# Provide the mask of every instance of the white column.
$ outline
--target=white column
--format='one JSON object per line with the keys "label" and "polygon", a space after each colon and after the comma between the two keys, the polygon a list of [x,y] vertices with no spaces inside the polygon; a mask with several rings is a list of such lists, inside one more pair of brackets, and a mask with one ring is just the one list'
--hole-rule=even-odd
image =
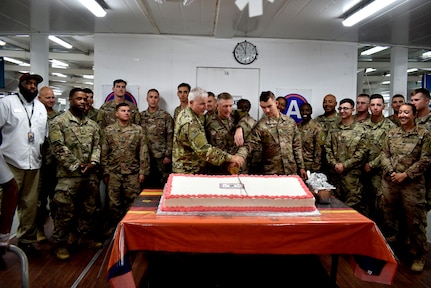
{"label": "white column", "polygon": [[44,80],[39,86],[39,90],[41,86],[49,86],[49,43],[48,34],[44,33],[38,34],[31,34],[30,55],[31,73],[35,73],[41,75]]}
{"label": "white column", "polygon": [[409,100],[407,89],[407,85],[408,85],[407,81],[408,77],[407,73],[408,65],[408,48],[395,46],[391,48],[391,61],[390,72],[391,76],[390,89],[390,94],[391,98],[394,94],[400,94],[404,95]]}

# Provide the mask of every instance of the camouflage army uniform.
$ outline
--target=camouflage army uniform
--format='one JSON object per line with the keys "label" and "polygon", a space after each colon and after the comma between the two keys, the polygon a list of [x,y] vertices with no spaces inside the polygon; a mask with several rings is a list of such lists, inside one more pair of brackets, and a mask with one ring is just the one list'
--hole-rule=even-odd
{"label": "camouflage army uniform", "polygon": [[265,116],[259,120],[253,129],[244,146],[240,147],[237,154],[245,159],[256,148],[262,150],[262,156],[263,174],[270,175],[274,174],[281,175],[286,175],[297,174],[299,170],[305,168],[302,156],[301,139],[299,130],[294,120],[285,115],[281,115],[276,119],[270,118]]}
{"label": "camouflage army uniform", "polygon": [[87,113],[87,117],[91,119],[92,120],[97,122],[97,118],[98,112],[99,110],[94,108],[93,106]]}
{"label": "camouflage army uniform", "polygon": [[224,151],[209,144],[206,139],[204,125],[204,116],[197,115],[189,106],[179,113],[177,120],[175,122],[173,148],[173,152],[172,156],[173,160],[173,173],[197,174],[201,174],[205,173],[205,167],[207,162],[208,162],[214,165],[221,165],[230,159],[231,155]]}
{"label": "camouflage army uniform", "polygon": [[141,112],[141,125],[143,128],[148,140],[148,146],[150,158],[150,169],[149,182],[156,187],[162,188],[172,170],[172,164],[163,164],[164,157],[172,160],[173,130],[173,118],[164,110],[159,109],[155,112],[151,113],[147,110]]}
{"label": "camouflage army uniform", "polygon": [[298,126],[301,136],[303,157],[305,168],[311,172],[315,172],[320,171],[321,166],[322,154],[322,145],[324,145],[325,136],[323,130],[322,126],[317,122],[312,119],[307,123],[299,123]]}
{"label": "camouflage army uniform", "polygon": [[363,183],[365,187],[364,192],[364,200],[368,212],[367,216],[376,222],[380,226],[382,223],[382,194],[381,190],[382,180],[381,153],[386,134],[391,130],[397,127],[392,121],[384,117],[381,121],[374,123],[370,118],[364,122],[364,126],[365,126],[369,136],[370,142],[369,148],[365,162],[371,167],[371,172],[363,174]]}
{"label": "camouflage army uniform", "polygon": [[393,114],[387,117],[387,118],[393,122],[396,126],[400,127],[401,125],[397,115]]}
{"label": "camouflage army uniform", "polygon": [[102,141],[101,164],[104,177],[109,174],[109,182],[107,185],[109,208],[109,228],[115,227],[125,214],[140,191],[139,175],[149,175],[149,156],[148,152],[147,139],[142,127],[132,124],[125,126],[121,126],[117,123],[109,125],[104,129]]}
{"label": "camouflage army uniform", "polygon": [[174,124],[179,114],[182,110],[183,110],[185,109],[181,109],[181,105],[179,106],[177,106],[174,111],[174,118],[173,116]]}
{"label": "camouflage army uniform", "polygon": [[[49,204],[52,218],[54,218],[55,210],[55,206],[52,200],[55,191],[55,187],[57,183],[56,171],[57,167],[57,163],[50,147],[48,138],[46,139],[42,147],[42,165],[40,171],[40,185],[38,199],[38,208],[37,212],[36,221],[37,227],[39,231],[43,231],[46,219],[49,215],[47,208],[48,200],[49,197]],[[56,117],[62,113],[55,110],[53,110],[48,113],[48,125]]]}
{"label": "camouflage army uniform", "polygon": [[[99,194],[99,188],[98,181],[95,169],[89,171],[85,174],[81,173],[80,163],[92,163],[96,164],[100,163],[100,155],[101,151],[100,142],[100,129],[97,123],[85,117],[81,119],[76,118],[70,111],[66,111],[56,118],[50,123],[49,138],[52,150],[58,162],[57,171],[58,182],[55,189],[54,200],[57,209],[54,220],[54,227],[53,236],[55,244],[66,245],[70,233],[79,232],[83,238],[90,238],[90,232],[94,231],[94,221],[93,217],[96,209],[96,199]],[[78,231],[74,231],[76,226],[78,226]]]}
{"label": "camouflage army uniform", "polygon": [[[426,190],[427,210],[430,211],[431,207],[431,167],[428,167],[424,173],[425,174],[426,184]],[[424,117],[418,118],[416,120],[417,125],[425,128],[429,131],[431,132],[431,113],[428,114],[428,115]]]}
{"label": "camouflage army uniform", "polygon": [[[383,175],[382,188],[384,204],[385,228],[386,236],[391,237],[396,235],[400,228],[397,223],[403,222],[406,224],[407,232],[410,242],[410,251],[413,255],[420,256],[428,251],[428,245],[426,233],[427,217],[425,190],[425,180],[423,171],[430,165],[431,157],[431,137],[430,132],[422,127],[417,127],[411,131],[405,132],[400,126],[387,133],[383,147],[381,159],[381,163],[383,170]],[[392,183],[390,176],[391,172],[406,172],[408,177],[402,183]]]}
{"label": "camouflage army uniform", "polygon": [[371,115],[372,114],[368,113],[366,118],[361,120],[358,120],[357,115],[358,114],[353,115],[353,118],[355,122],[363,123],[368,120],[370,119]]}
{"label": "camouflage army uniform", "polygon": [[[261,165],[260,165],[262,158],[262,153],[260,146],[253,150],[253,151],[248,157],[241,168],[240,173],[243,174],[261,174]],[[236,126],[237,128],[240,127],[242,128],[244,141],[246,141],[251,133],[252,130],[257,122],[254,118],[250,116],[248,112],[244,112],[237,110],[238,114],[247,113],[244,115],[239,115],[240,118]]]}
{"label": "camouflage army uniform", "polygon": [[[214,114],[208,117],[205,122],[205,128],[207,140],[209,144],[222,150],[232,154],[236,151],[236,146],[234,141],[235,127],[234,119],[231,115],[226,119],[221,119],[216,112]],[[219,166],[207,164],[207,173],[210,174],[219,175],[230,174],[225,166],[226,165]]]}
{"label": "camouflage army uniform", "polygon": [[[116,115],[116,107],[117,105],[114,100],[111,100],[111,101],[104,103],[100,108],[97,115],[97,122],[102,130],[108,126],[109,125],[116,123],[117,120]],[[135,104],[125,99],[125,103],[129,104],[130,108],[131,115],[130,118],[131,123],[135,124],[140,125],[140,114],[138,109]]]}
{"label": "camouflage army uniform", "polygon": [[[334,193],[336,197],[347,205],[364,214],[364,209],[362,201],[363,186],[360,180],[362,167],[366,158],[369,144],[369,140],[364,125],[356,122],[346,126],[340,121],[333,126],[328,132],[325,144],[326,156],[328,166],[331,169],[328,174],[329,182],[337,188]],[[342,163],[344,166],[344,172],[341,174],[335,172],[334,168],[337,163]]]}
{"label": "camouflage army uniform", "polygon": [[[327,117],[323,114],[315,118],[314,120],[322,126],[323,131],[325,139],[322,140],[325,144],[328,133],[328,132],[332,126],[341,121],[341,116],[337,113],[331,117]],[[323,143],[322,148],[322,156],[321,169],[324,173],[328,173],[331,168],[327,163],[326,154],[325,148]]]}

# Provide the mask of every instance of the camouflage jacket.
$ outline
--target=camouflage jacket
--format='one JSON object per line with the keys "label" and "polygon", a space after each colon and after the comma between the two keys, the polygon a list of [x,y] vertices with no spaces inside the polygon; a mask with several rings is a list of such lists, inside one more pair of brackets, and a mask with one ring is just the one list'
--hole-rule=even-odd
{"label": "camouflage jacket", "polygon": [[132,124],[125,126],[121,126],[117,123],[109,125],[104,129],[102,144],[101,161],[103,175],[111,174],[118,174],[125,175],[134,174],[149,175],[149,156],[146,136],[142,127]]}
{"label": "camouflage jacket", "polygon": [[87,113],[87,117],[91,119],[92,120],[97,122],[97,118],[98,112],[99,110],[94,108],[93,106]]}
{"label": "camouflage jacket", "polygon": [[[52,150],[49,143],[49,139],[46,139],[46,140],[43,145],[42,150],[42,165],[50,165],[54,163],[55,163],[56,160],[52,152]],[[48,126],[51,121],[58,116],[62,114],[61,113],[55,110],[53,110],[48,113]]]}
{"label": "camouflage jacket", "polygon": [[427,116],[419,118],[416,118],[416,124],[425,128],[431,132],[431,111]]}
{"label": "camouflage jacket", "polygon": [[173,118],[174,122],[175,122],[179,114],[182,110],[183,110],[185,109],[181,109],[181,105],[180,105],[176,107],[174,111],[174,116]]}
{"label": "camouflage jacket", "polygon": [[226,151],[231,154],[235,152],[236,148],[234,140],[235,128],[234,118],[231,116],[226,119],[221,119],[217,114],[213,114],[206,119],[205,126],[206,136],[209,144],[216,147]]}
{"label": "camouflage jacket", "polygon": [[406,172],[409,178],[413,179],[414,178],[423,175],[425,169],[429,166],[431,159],[431,140],[430,131],[422,127],[416,127],[411,131],[406,132],[400,126],[388,132],[384,142],[381,159],[381,163],[384,175],[388,175],[393,172]]}
{"label": "camouflage jacket", "polygon": [[172,161],[173,159],[173,172],[191,174],[203,173],[207,161],[208,162],[214,165],[219,166],[228,160],[230,160],[231,155],[224,151],[209,144],[206,138],[204,126],[204,116],[197,115],[190,107],[188,107],[179,113],[177,120],[175,122]]}
{"label": "camouflage jacket", "polygon": [[331,117],[327,117],[323,114],[317,117],[316,117],[315,121],[319,123],[322,127],[325,134],[325,138],[328,133],[328,132],[333,125],[338,122],[341,121],[341,118],[339,114],[337,113],[335,113],[335,115]]}
{"label": "camouflage jacket", "polygon": [[49,125],[49,139],[53,153],[59,164],[57,168],[57,177],[81,177],[82,175],[79,168],[82,163],[87,164],[94,161],[99,164],[100,160],[101,147],[100,146],[100,129],[96,122],[89,119],[85,116],[81,119],[77,118],[68,110],[55,118]]}
{"label": "camouflage jacket", "polygon": [[243,131],[243,135],[245,141],[246,140],[250,134],[255,125],[256,125],[257,121],[247,113],[246,115],[240,118],[237,124],[237,127],[241,127]]}
{"label": "camouflage jacket", "polygon": [[400,122],[397,115],[393,114],[387,117],[387,118],[392,121],[395,125],[399,127],[400,126],[401,126]]}
{"label": "camouflage jacket", "polygon": [[384,118],[376,124],[370,118],[363,123],[367,130],[370,140],[369,148],[367,157],[366,161],[370,166],[372,168],[381,168],[381,153],[384,141],[387,133],[392,129],[397,127],[390,119]]}
{"label": "camouflage jacket", "polygon": [[333,167],[338,163],[342,163],[346,170],[356,169],[360,169],[364,163],[368,152],[369,142],[369,137],[367,136],[367,132],[363,124],[356,122],[346,126],[340,121],[333,126],[328,132],[325,144],[326,158],[329,166]]}
{"label": "camouflage jacket", "polygon": [[322,155],[322,145],[324,145],[325,135],[322,126],[317,122],[312,119],[307,123],[299,123],[298,127],[301,134],[302,148],[303,158],[306,169],[312,172],[319,171],[321,167]]}
{"label": "camouflage jacket", "polygon": [[[117,105],[114,100],[111,100],[103,104],[100,108],[97,115],[97,122],[102,130],[108,126],[117,122],[116,113],[116,107]],[[130,106],[131,115],[130,118],[131,123],[135,124],[140,125],[140,116],[139,111],[135,104],[125,99],[125,103],[128,103]]]}
{"label": "camouflage jacket", "polygon": [[153,113],[151,113],[147,110],[141,112],[141,125],[143,128],[148,140],[148,148],[151,156],[155,158],[167,158],[171,159],[172,155],[173,138],[173,134],[174,124],[173,119],[170,114],[163,110],[159,109]]}
{"label": "camouflage jacket", "polygon": [[284,175],[297,174],[299,169],[305,168],[302,156],[301,139],[299,130],[294,120],[285,115],[281,115],[276,119],[270,118],[265,116],[258,121],[254,127],[244,146],[240,147],[237,154],[246,159],[249,154],[256,149],[262,149],[262,155],[263,173],[269,175],[273,174]]}

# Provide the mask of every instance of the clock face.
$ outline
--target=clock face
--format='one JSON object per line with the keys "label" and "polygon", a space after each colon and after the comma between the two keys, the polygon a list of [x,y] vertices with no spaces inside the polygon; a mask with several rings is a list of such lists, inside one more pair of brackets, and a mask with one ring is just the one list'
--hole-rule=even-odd
{"label": "clock face", "polygon": [[235,47],[233,53],[236,60],[238,62],[241,64],[250,64],[254,61],[256,60],[257,56],[258,55],[256,46],[249,42],[245,41],[238,43]]}

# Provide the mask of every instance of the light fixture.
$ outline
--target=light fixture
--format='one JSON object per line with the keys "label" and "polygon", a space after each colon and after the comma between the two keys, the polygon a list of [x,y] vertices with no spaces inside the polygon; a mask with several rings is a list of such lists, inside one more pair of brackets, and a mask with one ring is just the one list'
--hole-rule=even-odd
{"label": "light fixture", "polygon": [[[181,2],[183,6],[187,6],[193,3],[195,1],[193,0],[178,0],[176,1],[169,1],[172,2]],[[154,1],[160,4],[162,4],[166,2],[166,0],[156,0]]]}
{"label": "light fixture", "polygon": [[30,64],[13,58],[7,57],[3,57],[4,60],[18,65],[21,66],[30,66]]}
{"label": "light fixture", "polygon": [[51,63],[51,67],[54,68],[58,68],[65,69],[70,66],[68,65],[70,64],[54,59],[48,61],[52,62]]}
{"label": "light fixture", "polygon": [[362,51],[361,54],[362,56],[366,56],[374,54],[387,49],[390,47],[386,46],[375,46],[375,47]]}
{"label": "light fixture", "polygon": [[397,0],[375,0],[364,7],[358,10],[352,14],[342,21],[343,26],[348,27],[350,27],[358,23],[366,18],[371,16],[396,1]]}
{"label": "light fixture", "polygon": [[92,13],[97,17],[103,17],[106,15],[106,11],[101,7],[99,3],[98,3],[94,0],[79,0],[82,5],[83,5]]}
{"label": "light fixture", "polygon": [[[242,11],[248,3],[249,9],[248,8],[249,13],[249,17],[253,17],[262,15],[263,13],[263,1],[265,0],[236,0],[235,3],[238,8],[238,9]],[[274,0],[266,0],[272,3],[274,3]]]}
{"label": "light fixture", "polygon": [[366,68],[365,73],[370,73],[375,71],[378,69],[372,68]]}
{"label": "light fixture", "polygon": [[422,58],[431,58],[431,51],[427,51],[429,52],[425,52],[422,54]]}
{"label": "light fixture", "polygon": [[5,46],[6,44],[6,42],[2,40],[0,40],[0,46]]}
{"label": "light fixture", "polygon": [[383,81],[381,84],[385,85],[389,85],[390,83],[390,82],[388,79],[387,81]]}
{"label": "light fixture", "polygon": [[418,71],[418,68],[411,68],[407,70],[407,73],[415,72]]}
{"label": "light fixture", "polygon": [[81,76],[85,79],[94,79],[94,75],[85,75],[85,74]]}
{"label": "light fixture", "polygon": [[49,35],[49,40],[50,40],[64,47],[64,48],[71,49],[72,47],[72,45],[61,39],[53,35]]}
{"label": "light fixture", "polygon": [[61,78],[65,78],[68,76],[66,75],[61,73],[53,72],[54,73],[50,73],[54,76],[61,77]]}

